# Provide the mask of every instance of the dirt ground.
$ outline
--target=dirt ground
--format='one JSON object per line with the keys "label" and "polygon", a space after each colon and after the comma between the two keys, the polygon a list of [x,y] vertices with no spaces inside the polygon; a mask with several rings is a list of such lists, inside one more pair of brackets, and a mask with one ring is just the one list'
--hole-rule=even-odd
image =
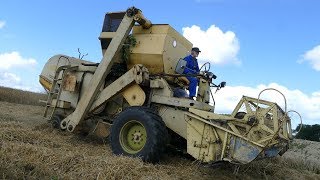
{"label": "dirt ground", "polygon": [[289,151],[285,153],[283,157],[258,161],[250,164],[238,167],[234,165],[226,164],[210,166],[206,164],[201,164],[198,162],[178,154],[167,154],[163,161],[158,164],[143,163],[140,159],[118,156],[113,155],[107,140],[99,139],[72,134],[51,128],[42,117],[44,107],[37,106],[17,104],[0,101],[0,179],[320,179],[320,143],[301,140],[294,140]]}

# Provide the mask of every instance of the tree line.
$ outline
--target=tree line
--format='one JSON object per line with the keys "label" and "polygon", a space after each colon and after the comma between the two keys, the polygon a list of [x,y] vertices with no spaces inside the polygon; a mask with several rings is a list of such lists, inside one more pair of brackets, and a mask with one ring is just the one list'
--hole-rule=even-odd
{"label": "tree line", "polygon": [[[296,133],[295,138],[299,139],[303,139],[307,140],[320,142],[320,126],[319,124],[311,125],[303,124],[299,124],[293,132]],[[301,125],[301,129],[299,132],[300,127]]]}

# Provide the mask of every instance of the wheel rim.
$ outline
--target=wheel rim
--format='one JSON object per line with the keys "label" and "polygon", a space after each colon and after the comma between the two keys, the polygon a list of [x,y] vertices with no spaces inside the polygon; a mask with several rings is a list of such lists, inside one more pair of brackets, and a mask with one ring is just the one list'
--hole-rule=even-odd
{"label": "wheel rim", "polygon": [[127,122],[121,129],[119,138],[121,147],[128,153],[130,154],[134,154],[138,152],[145,146],[147,138],[147,133],[145,127],[139,122],[135,120],[130,120],[132,121]]}

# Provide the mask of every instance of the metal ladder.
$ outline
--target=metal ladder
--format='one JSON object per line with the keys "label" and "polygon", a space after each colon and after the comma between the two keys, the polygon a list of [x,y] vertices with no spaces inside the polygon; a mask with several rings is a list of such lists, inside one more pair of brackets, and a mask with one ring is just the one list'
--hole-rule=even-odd
{"label": "metal ladder", "polygon": [[[57,82],[63,80],[64,77],[67,72],[73,69],[74,68],[70,69],[71,66],[69,65],[65,65],[67,66],[61,66],[58,68],[57,69],[55,73],[50,91],[49,91],[47,100],[46,105],[44,112],[43,118],[44,116],[49,122],[52,118],[52,116],[53,116],[59,101],[61,93],[61,86],[59,87],[57,92],[56,93],[56,88]],[[47,116],[48,112],[48,111],[51,106],[53,108],[52,112],[51,112],[49,117]],[[56,101],[53,106],[52,103],[54,95],[56,95]],[[62,74],[62,77],[59,79],[60,72],[64,72]]]}

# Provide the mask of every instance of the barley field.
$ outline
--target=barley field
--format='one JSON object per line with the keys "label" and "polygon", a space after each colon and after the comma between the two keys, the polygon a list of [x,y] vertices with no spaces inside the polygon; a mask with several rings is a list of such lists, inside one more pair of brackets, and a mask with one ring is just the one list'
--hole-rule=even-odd
{"label": "barley field", "polygon": [[226,163],[213,165],[202,164],[184,155],[168,152],[160,163],[156,164],[143,163],[140,159],[113,155],[109,146],[108,139],[98,139],[94,137],[68,133],[52,128],[42,117],[44,107],[39,104],[39,99],[45,99],[45,95],[41,94],[0,87],[0,178],[3,179],[200,179],[300,179],[320,179],[320,143],[302,140],[294,140],[291,145],[290,149],[281,157],[257,161],[246,165],[238,166]]}

